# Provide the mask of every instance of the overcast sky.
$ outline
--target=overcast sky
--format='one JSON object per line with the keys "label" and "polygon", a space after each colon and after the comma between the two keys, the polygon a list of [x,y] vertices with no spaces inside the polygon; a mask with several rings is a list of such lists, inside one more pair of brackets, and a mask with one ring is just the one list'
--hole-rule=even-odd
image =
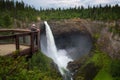
{"label": "overcast sky", "polygon": [[107,4],[113,5],[118,4],[120,5],[120,0],[16,0],[18,1],[22,1],[27,4],[32,5],[37,9],[41,8],[39,7],[46,8],[59,8],[59,7],[63,8],[67,8],[72,7],[84,5],[82,6],[86,7],[89,5],[92,6],[94,5],[98,5],[101,4],[103,6]]}

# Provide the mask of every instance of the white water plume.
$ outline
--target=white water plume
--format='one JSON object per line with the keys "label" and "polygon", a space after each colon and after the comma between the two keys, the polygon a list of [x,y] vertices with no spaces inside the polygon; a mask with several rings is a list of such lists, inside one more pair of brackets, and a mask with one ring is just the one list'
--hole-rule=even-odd
{"label": "white water plume", "polygon": [[[66,76],[66,72],[69,73],[69,70],[65,67],[67,67],[68,62],[73,61],[72,59],[67,56],[67,54],[66,50],[62,49],[62,50],[57,49],[59,50],[57,50],[54,39],[52,32],[50,28],[50,27],[46,21],[44,22],[46,29],[46,36],[47,42],[46,40],[47,44],[45,42],[45,41],[43,38],[41,45],[42,45],[41,48],[42,50],[47,56],[52,58],[53,60],[57,65],[60,72],[62,76]],[[44,43],[45,44],[46,44],[46,46],[45,48],[43,44]],[[66,77],[65,80],[67,80]],[[71,77],[69,80],[71,79],[72,80]],[[45,49],[46,48],[48,49]]]}

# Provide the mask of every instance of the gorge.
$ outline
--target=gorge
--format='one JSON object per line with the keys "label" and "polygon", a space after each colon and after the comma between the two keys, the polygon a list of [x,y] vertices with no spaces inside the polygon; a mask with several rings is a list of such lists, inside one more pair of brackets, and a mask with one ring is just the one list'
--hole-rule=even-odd
{"label": "gorge", "polygon": [[[74,61],[72,60],[76,60],[89,52],[92,46],[92,42],[89,35],[84,33],[78,32],[73,32],[72,34],[68,33],[67,35],[65,34],[60,35],[55,38],[56,42],[55,44],[54,38],[52,34],[52,30],[51,32],[50,27],[46,21],[44,22],[45,26],[45,33],[41,34],[41,49],[44,54],[53,59],[53,60],[58,67],[58,69],[63,77],[64,80],[73,80],[72,78],[72,74],[70,72],[67,68],[68,63]],[[57,48],[56,46],[57,44]]]}
{"label": "gorge", "polygon": [[[107,58],[107,55],[114,59],[117,58],[117,59],[119,58],[119,54],[118,53],[120,49],[118,49],[120,45],[119,44],[119,37],[116,37],[113,33],[109,31],[109,27],[110,25],[115,26],[114,22],[111,23],[107,22],[93,21],[81,19],[67,19],[69,20],[53,21],[48,21],[48,22],[51,27],[54,36],[56,47],[57,45],[57,49],[63,49],[67,51],[67,56],[75,61],[71,62],[70,60],[67,67],[70,71],[71,72],[76,74],[72,77],[76,80],[78,80],[78,78],[80,75],[79,76],[77,75],[82,73],[79,73],[79,68],[80,69],[82,65],[86,64],[86,60],[88,60],[83,56],[89,56],[89,58],[93,58],[91,57],[94,56],[93,51],[97,50],[96,49],[95,47],[96,43],[98,45],[101,52],[97,51],[101,54],[98,55],[102,55],[102,52],[106,52],[105,54]],[[99,67],[95,67],[95,65],[91,63],[90,63],[88,67],[88,70],[90,70],[90,65],[92,69],[93,68],[94,68],[93,72],[96,74],[92,75],[90,75],[94,77],[91,77],[90,80],[92,80],[99,71],[100,70]],[[84,70],[83,74],[89,75],[89,72],[85,73],[84,73],[85,71]],[[43,33],[41,35],[43,38],[43,35],[46,35],[43,30]],[[89,80],[87,79],[91,76],[87,76],[89,77],[84,80]],[[113,43],[114,41],[114,45]],[[45,45],[47,45],[46,43]],[[92,46],[93,44],[93,48]],[[77,70],[78,72],[76,72]],[[107,46],[109,47],[106,47]],[[94,71],[95,70],[95,73]]]}

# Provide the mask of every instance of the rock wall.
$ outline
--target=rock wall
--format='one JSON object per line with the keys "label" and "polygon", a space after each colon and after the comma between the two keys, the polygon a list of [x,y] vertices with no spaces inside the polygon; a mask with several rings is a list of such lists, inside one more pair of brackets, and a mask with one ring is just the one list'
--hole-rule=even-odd
{"label": "rock wall", "polygon": [[[115,58],[120,59],[120,35],[118,34],[113,34],[113,32],[110,32],[110,28],[111,26],[115,26],[115,22],[105,22],[95,21],[91,21],[83,20],[83,22],[82,22],[85,26],[86,28],[92,36],[92,37],[96,37],[97,39],[96,45],[97,43],[99,45],[101,50],[107,53],[109,53],[107,54],[113,58]],[[118,27],[120,28],[120,23],[118,20],[118,24],[119,26]]]}
{"label": "rock wall", "polygon": [[[115,24],[115,22],[109,22],[95,21],[80,19],[70,19],[66,20],[57,20],[59,21],[54,20],[48,21],[48,22],[52,29],[53,33],[54,36],[64,34],[71,34],[75,32],[80,32],[84,34],[88,34],[92,36],[94,39],[94,37],[97,38],[97,42],[96,43],[100,45],[100,49],[103,51],[107,52],[109,56],[110,55],[113,58],[119,58],[120,60],[120,36],[118,35],[116,35],[110,32],[109,29],[110,26],[114,26]],[[119,26],[120,28],[120,21],[118,21]]]}
{"label": "rock wall", "polygon": [[115,58],[120,59],[120,36],[116,35],[112,35],[114,34],[109,32],[109,28],[107,27],[105,28],[101,31],[100,37],[97,42],[100,46],[101,50],[103,50],[103,51],[108,53],[112,58]]}
{"label": "rock wall", "polygon": [[58,35],[66,33],[67,35],[67,33],[80,32],[86,33],[87,31],[87,30],[82,23],[80,19],[70,19],[66,20],[54,21],[48,21],[48,22],[52,29],[54,35]]}
{"label": "rock wall", "polygon": [[[48,21],[48,23],[50,26],[52,30],[55,40],[56,45],[58,49],[63,49],[67,51],[68,56],[75,60],[79,59],[82,55],[89,53],[90,49],[91,51],[92,45],[92,40],[89,33],[86,28],[85,28],[83,24],[81,24],[81,20],[79,19],[71,19],[69,20],[53,21]],[[41,31],[44,32],[45,32],[46,31]],[[42,29],[44,29],[43,27]],[[42,33],[44,34],[46,33]]]}

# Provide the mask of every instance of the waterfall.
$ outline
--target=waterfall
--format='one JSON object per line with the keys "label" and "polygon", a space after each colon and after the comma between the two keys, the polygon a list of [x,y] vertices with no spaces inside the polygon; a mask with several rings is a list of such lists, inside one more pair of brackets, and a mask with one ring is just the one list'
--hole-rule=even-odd
{"label": "waterfall", "polygon": [[[60,72],[64,79],[65,80],[72,80],[72,79],[71,75],[69,71],[66,67],[67,67],[68,62],[72,61],[72,59],[67,56],[67,54],[66,50],[62,49],[57,49],[54,39],[52,32],[50,28],[50,27],[46,21],[44,22],[45,26],[46,30],[45,28],[46,34],[46,43],[44,37],[42,37],[44,38],[40,40],[42,40],[41,45],[41,49],[43,52],[44,53],[49,57],[53,59],[53,60],[57,65]],[[46,44],[46,48],[45,45],[44,44]]]}

